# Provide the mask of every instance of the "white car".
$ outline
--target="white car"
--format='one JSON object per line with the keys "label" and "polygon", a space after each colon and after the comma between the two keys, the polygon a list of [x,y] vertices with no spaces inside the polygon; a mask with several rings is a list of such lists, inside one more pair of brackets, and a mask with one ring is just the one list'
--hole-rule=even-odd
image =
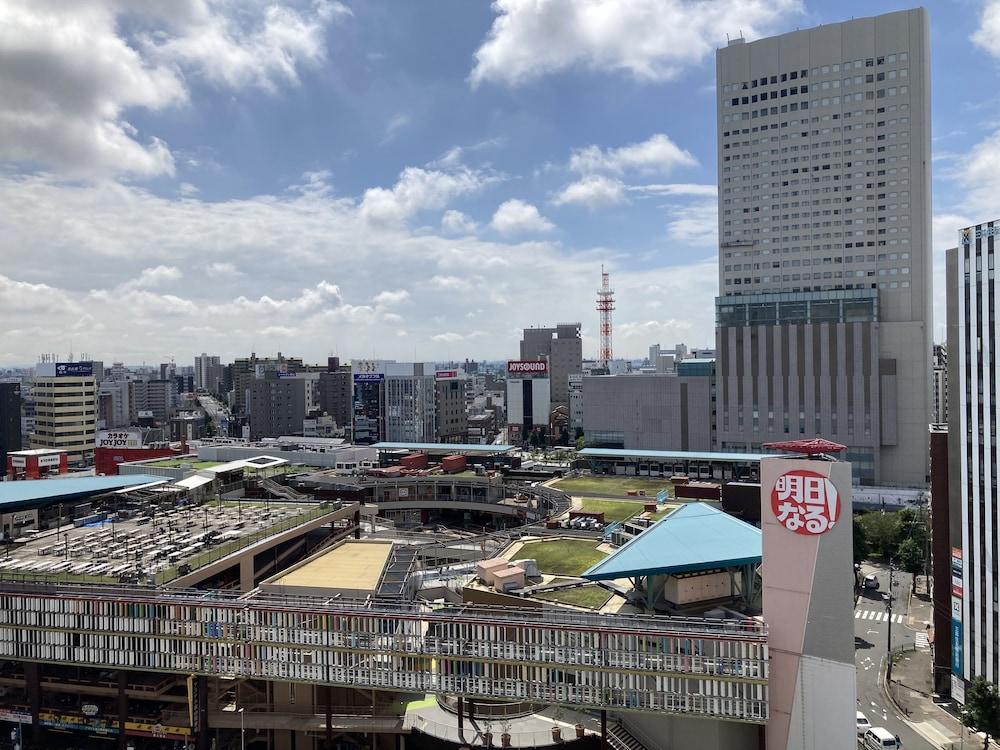
{"label": "white car", "polygon": [[856,719],[857,735],[864,735],[872,726],[863,713],[859,711]]}

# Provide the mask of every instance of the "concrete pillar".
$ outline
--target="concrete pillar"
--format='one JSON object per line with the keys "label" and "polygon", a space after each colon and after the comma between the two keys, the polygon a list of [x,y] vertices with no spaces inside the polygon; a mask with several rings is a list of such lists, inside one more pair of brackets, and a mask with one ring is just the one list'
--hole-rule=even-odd
{"label": "concrete pillar", "polygon": [[128,715],[128,700],[126,691],[127,687],[127,672],[124,670],[118,670],[118,746],[119,750],[125,750],[126,744],[125,726]]}
{"label": "concrete pillar", "polygon": [[325,696],[325,709],[326,717],[325,740],[325,750],[333,750],[332,725],[332,690],[331,686],[327,685],[324,690]]}
{"label": "concrete pillar", "polygon": [[608,746],[607,731],[607,711],[603,709],[600,711],[601,733],[601,750],[607,750]]}
{"label": "concrete pillar", "polygon": [[211,734],[208,719],[208,691],[207,678],[203,676],[194,676],[191,683],[193,694],[190,698],[192,702],[195,715],[195,725],[197,729],[195,740],[197,750],[210,750],[211,740]]}
{"label": "concrete pillar", "polygon": [[355,511],[354,518],[354,539],[361,539],[361,517],[360,510]]}
{"label": "concrete pillar", "polygon": [[40,743],[41,737],[41,730],[39,724],[39,717],[41,705],[40,667],[38,663],[25,662],[24,666],[26,686],[31,717],[31,736],[34,745]]}
{"label": "concrete pillar", "polygon": [[240,590],[243,592],[249,592],[254,588],[255,576],[254,554],[249,554],[240,560]]}

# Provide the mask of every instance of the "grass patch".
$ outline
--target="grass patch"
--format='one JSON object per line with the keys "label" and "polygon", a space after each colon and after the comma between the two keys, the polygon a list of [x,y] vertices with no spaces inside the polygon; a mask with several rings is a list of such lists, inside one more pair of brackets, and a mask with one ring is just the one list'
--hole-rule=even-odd
{"label": "grass patch", "polygon": [[605,522],[615,522],[625,520],[643,511],[643,504],[640,502],[604,499],[584,498],[581,502],[580,510],[588,512],[604,512]]}
{"label": "grass patch", "polygon": [[576,576],[606,557],[605,553],[596,550],[597,543],[588,540],[568,539],[556,539],[554,540],[527,543],[514,555],[513,560],[528,559],[535,559],[541,572],[554,575]]}
{"label": "grass patch", "polygon": [[552,591],[535,594],[535,598],[563,603],[580,607],[598,610],[605,605],[611,596],[610,592],[600,586],[595,585],[569,589]]}
{"label": "grass patch", "polygon": [[654,520],[658,520],[662,518],[680,506],[677,504],[665,504],[664,509],[655,512],[650,514],[650,518]]}
{"label": "grass patch", "polygon": [[152,467],[165,468],[178,468],[191,466],[189,467],[193,469],[202,469],[209,468],[220,465],[223,462],[215,461],[206,461],[175,459],[164,459],[147,465]]}
{"label": "grass patch", "polygon": [[627,497],[629,491],[645,490],[647,496],[654,498],[659,491],[665,489],[672,490],[672,483],[667,480],[620,476],[581,476],[560,480],[553,484],[554,487],[570,494],[581,493],[600,495],[611,497]]}

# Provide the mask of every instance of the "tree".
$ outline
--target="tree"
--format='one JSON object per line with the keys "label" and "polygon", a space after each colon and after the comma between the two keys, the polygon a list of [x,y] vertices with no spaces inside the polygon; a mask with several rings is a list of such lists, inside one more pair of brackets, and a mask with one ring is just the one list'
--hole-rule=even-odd
{"label": "tree", "polygon": [[1000,694],[995,684],[991,683],[983,676],[978,676],[970,683],[965,692],[966,703],[962,712],[962,723],[977,732],[985,733],[984,750],[989,747],[991,737],[1000,735]]}
{"label": "tree", "polygon": [[575,442],[576,448],[578,451],[584,449],[585,445],[585,438],[581,435],[576,437]]}
{"label": "tree", "polygon": [[871,547],[865,526],[862,522],[863,513],[853,516],[853,536],[854,562],[859,563],[867,559],[871,551]]}
{"label": "tree", "polygon": [[860,521],[864,527],[867,539],[871,547],[872,553],[885,558],[889,558],[896,552],[897,544],[897,520],[894,513],[878,512],[870,512],[861,516]]}
{"label": "tree", "polygon": [[897,550],[896,557],[901,568],[906,572],[912,574],[912,590],[915,591],[917,575],[923,570],[924,564],[925,548],[919,544],[912,538],[906,538],[899,546]]}

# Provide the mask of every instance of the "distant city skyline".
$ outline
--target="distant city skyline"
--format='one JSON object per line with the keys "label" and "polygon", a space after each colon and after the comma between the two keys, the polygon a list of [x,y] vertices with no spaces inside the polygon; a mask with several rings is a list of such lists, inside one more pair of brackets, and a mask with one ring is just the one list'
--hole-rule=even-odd
{"label": "distant city skyline", "polygon": [[[8,30],[17,38],[0,96],[0,259],[0,364],[31,364],[40,350],[85,351],[126,362],[190,361],[203,350],[231,359],[251,351],[295,351],[317,362],[328,355],[428,360],[515,356],[522,326],[580,320],[585,356],[599,351],[595,296],[603,263],[616,291],[614,352],[639,358],[652,343],[712,345],[717,272],[714,49],[742,32],[747,39],[909,7],[911,3],[801,1],[688,3],[683,0],[640,0],[622,4],[618,24],[595,24],[599,3],[444,2],[427,9],[405,4],[284,1],[270,18],[256,5],[239,14],[223,3],[180,2],[171,17],[102,0],[50,6],[17,0],[9,3]],[[982,95],[997,83],[996,0],[936,0],[928,5],[932,50],[935,340],[943,340],[943,254],[960,228],[992,215],[998,184],[1000,102]],[[80,28],[109,54],[102,65],[92,65],[92,46],[74,46],[71,33],[48,43],[58,28]],[[553,12],[574,14],[566,23],[547,23]]]}

